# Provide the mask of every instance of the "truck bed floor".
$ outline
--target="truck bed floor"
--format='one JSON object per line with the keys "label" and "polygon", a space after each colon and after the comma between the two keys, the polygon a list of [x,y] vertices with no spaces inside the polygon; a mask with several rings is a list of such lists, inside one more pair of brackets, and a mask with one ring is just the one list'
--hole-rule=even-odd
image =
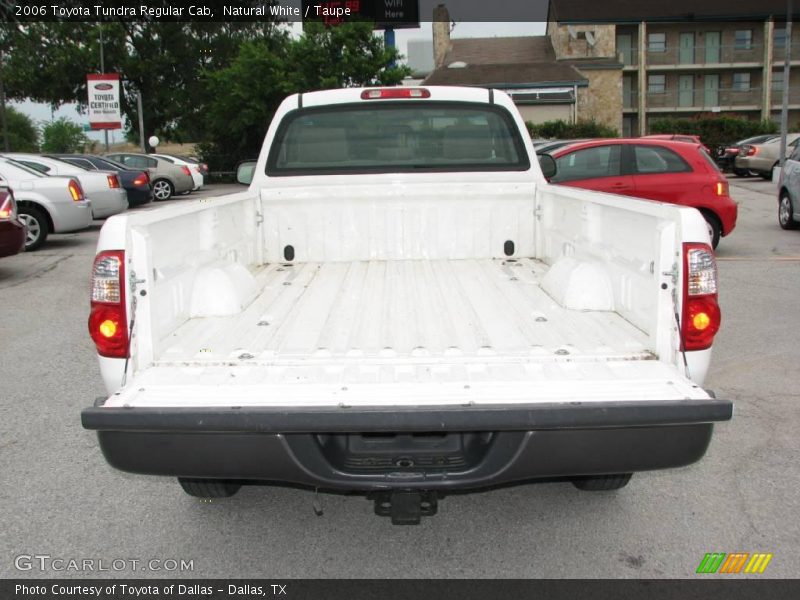
{"label": "truck bed floor", "polygon": [[327,263],[269,264],[254,273],[261,293],[239,315],[190,319],[163,342],[156,365],[196,366],[256,364],[343,364],[354,358],[358,363],[483,362],[560,362],[652,359],[645,334],[615,313],[566,310],[558,305],[538,285],[548,266],[532,259],[496,260],[380,261]]}

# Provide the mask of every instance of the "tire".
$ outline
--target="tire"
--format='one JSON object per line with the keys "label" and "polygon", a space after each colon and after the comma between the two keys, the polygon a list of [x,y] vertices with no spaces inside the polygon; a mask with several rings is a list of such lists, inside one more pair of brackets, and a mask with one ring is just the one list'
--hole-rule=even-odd
{"label": "tire", "polygon": [[608,491],[620,489],[626,486],[632,477],[632,473],[627,473],[623,474],[604,475],[581,477],[572,479],[573,485],[580,490],[585,491]]}
{"label": "tire", "polygon": [[783,190],[780,195],[779,200],[778,221],[782,229],[787,230],[793,230],[798,228],[798,224],[793,217],[793,208],[791,199],[787,191]]}
{"label": "tire", "polygon": [[772,179],[772,175],[774,168],[779,166],[779,162],[776,162],[770,170],[771,171],[765,172],[759,172],[759,174],[764,180],[768,180],[768,181]]}
{"label": "tire", "polygon": [[750,177],[750,173],[749,170],[743,169],[734,168],[733,173],[738,177],[747,178],[745,177]]}
{"label": "tire", "polygon": [[174,195],[174,187],[172,183],[165,179],[158,179],[153,182],[153,189],[154,199],[157,201],[162,201],[167,200]]}
{"label": "tire", "polygon": [[703,216],[706,221],[709,230],[709,234],[711,241],[712,248],[716,249],[719,243],[721,236],[721,225],[719,219],[713,214],[703,211]]}
{"label": "tire", "polygon": [[184,478],[178,478],[179,483],[184,491],[189,495],[200,498],[223,498],[233,496],[241,488],[240,484],[225,480]]}
{"label": "tire", "polygon": [[18,209],[19,218],[26,226],[26,232],[25,251],[33,251],[39,249],[45,242],[50,232],[50,228],[46,213],[40,208],[33,206],[20,206]]}

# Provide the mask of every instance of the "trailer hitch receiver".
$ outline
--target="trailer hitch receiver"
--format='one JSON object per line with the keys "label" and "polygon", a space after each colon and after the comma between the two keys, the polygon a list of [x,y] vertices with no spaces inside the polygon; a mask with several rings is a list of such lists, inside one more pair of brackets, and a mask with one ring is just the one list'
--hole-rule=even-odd
{"label": "trailer hitch receiver", "polygon": [[438,501],[436,492],[432,491],[408,490],[400,490],[396,491],[377,493],[374,498],[375,504],[375,513],[380,516],[390,516],[393,525],[415,525],[420,523],[422,516],[432,516],[436,514],[438,509]]}

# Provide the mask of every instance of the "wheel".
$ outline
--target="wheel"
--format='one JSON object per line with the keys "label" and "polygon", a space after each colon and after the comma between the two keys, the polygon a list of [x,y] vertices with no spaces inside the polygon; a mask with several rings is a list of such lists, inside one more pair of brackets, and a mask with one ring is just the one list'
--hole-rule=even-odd
{"label": "wheel", "polygon": [[734,167],[733,172],[737,177],[741,177],[745,178],[750,176],[750,171],[746,169],[741,169],[735,168]]}
{"label": "wheel", "polygon": [[36,250],[42,246],[50,233],[50,229],[46,215],[42,209],[32,206],[20,206],[18,210],[19,216],[19,220],[25,224],[27,233],[26,235],[25,248],[26,251],[32,251]]}
{"label": "wheel", "polygon": [[793,230],[798,228],[798,224],[793,217],[793,208],[791,199],[785,190],[781,192],[779,200],[778,218],[781,228],[787,230]]}
{"label": "wheel", "polygon": [[765,172],[760,172],[759,174],[763,179],[768,180],[768,181],[772,179],[772,175],[774,168],[778,167],[780,162],[776,162],[770,170],[771,171]]}
{"label": "wheel", "polygon": [[703,216],[706,221],[711,242],[712,248],[716,249],[719,243],[721,235],[721,225],[719,219],[714,215],[709,213],[703,212]]}
{"label": "wheel", "polygon": [[155,199],[161,201],[169,199],[174,193],[174,187],[171,182],[165,179],[158,179],[153,182],[153,192]]}
{"label": "wheel", "polygon": [[632,473],[626,473],[622,474],[618,474],[580,477],[572,479],[573,485],[577,488],[584,491],[607,491],[620,489],[626,486],[632,477]]}
{"label": "wheel", "polygon": [[192,496],[202,498],[221,498],[233,496],[240,488],[240,484],[225,480],[186,478],[177,478],[184,492]]}

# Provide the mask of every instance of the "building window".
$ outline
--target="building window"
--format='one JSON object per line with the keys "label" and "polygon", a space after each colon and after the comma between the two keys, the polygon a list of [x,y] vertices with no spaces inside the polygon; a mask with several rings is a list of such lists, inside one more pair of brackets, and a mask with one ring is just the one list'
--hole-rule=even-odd
{"label": "building window", "polygon": [[772,74],[772,91],[782,91],[784,86],[784,71],[774,71]]}
{"label": "building window", "polygon": [[739,50],[749,50],[752,48],[752,44],[753,30],[736,30],[735,32],[734,49]]}
{"label": "building window", "polygon": [[658,52],[662,53],[666,51],[666,33],[649,33],[648,36],[648,52]]}
{"label": "building window", "polygon": [[652,93],[656,94],[665,93],[666,83],[666,76],[662,74],[652,74],[648,76],[648,93]]}
{"label": "building window", "polygon": [[773,34],[774,48],[785,48],[786,44],[786,28],[775,28]]}
{"label": "building window", "polygon": [[735,91],[750,91],[750,73],[733,73],[733,82],[732,89]]}

